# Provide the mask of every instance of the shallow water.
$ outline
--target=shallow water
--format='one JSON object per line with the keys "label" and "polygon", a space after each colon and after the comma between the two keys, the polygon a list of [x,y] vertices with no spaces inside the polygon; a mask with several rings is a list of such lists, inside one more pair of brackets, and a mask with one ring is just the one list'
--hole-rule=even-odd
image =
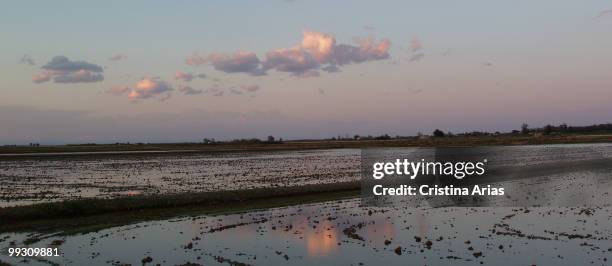
{"label": "shallow water", "polygon": [[88,197],[109,197],[125,195],[213,191],[250,188],[329,183],[359,180],[359,150],[345,149],[335,150],[254,152],[194,153],[175,153],[119,154],[42,157],[7,159],[0,158],[0,207]]}
{"label": "shallow water", "polygon": [[[228,215],[184,217],[138,223],[81,234],[64,236],[53,233],[41,234],[33,232],[0,234],[0,261],[18,264],[26,262],[32,265],[64,264],[71,265],[120,265],[124,264],[141,265],[143,260],[150,258],[150,264],[177,265],[192,263],[211,265],[244,263],[254,265],[385,265],[469,265],[480,264],[507,265],[609,265],[612,258],[612,208],[609,201],[612,190],[611,170],[599,169],[551,175],[542,177],[506,181],[496,184],[519,191],[532,191],[527,195],[537,195],[557,204],[585,205],[581,207],[543,207],[533,208],[511,207],[430,207],[440,203],[424,198],[418,209],[406,198],[399,197],[388,207],[365,207],[360,198],[261,210]],[[5,256],[9,247],[58,247],[62,257],[32,258],[18,258]],[[28,246],[23,241],[29,238],[43,239]],[[563,158],[575,158],[564,154]]]}
{"label": "shallow water", "polygon": [[[66,156],[27,156],[0,158],[0,207],[23,205],[41,202],[93,197],[107,198],[123,195],[154,194],[229,190],[261,187],[294,186],[309,184],[321,184],[360,180],[360,149],[334,149],[326,150],[252,152],[192,153],[160,152],[142,153],[127,152],[82,154]],[[528,165],[598,158],[612,158],[612,144],[598,144],[548,145],[499,147],[503,152],[492,149],[485,155],[498,165]]]}
{"label": "shallow water", "polygon": [[[317,265],[406,265],[406,263],[426,265],[471,265],[480,263],[498,265],[582,265],[587,264],[606,265],[612,246],[611,208],[576,209],[572,208],[463,208],[459,207],[428,209],[402,208],[360,208],[358,199],[305,205],[230,215],[189,217],[160,221],[146,222],[103,230],[98,232],[65,237],[52,236],[30,247],[59,247],[62,257],[45,258],[55,263],[80,265],[129,264],[138,265],[147,257],[152,258],[152,264],[177,265],[190,262],[205,265],[214,265],[235,262],[256,265]],[[21,260],[4,256],[8,247],[19,246],[27,234],[0,234],[2,254],[0,260],[15,263]],[[25,258],[32,265],[45,265],[45,262]],[[65,241],[59,245],[50,245],[57,240]]]}

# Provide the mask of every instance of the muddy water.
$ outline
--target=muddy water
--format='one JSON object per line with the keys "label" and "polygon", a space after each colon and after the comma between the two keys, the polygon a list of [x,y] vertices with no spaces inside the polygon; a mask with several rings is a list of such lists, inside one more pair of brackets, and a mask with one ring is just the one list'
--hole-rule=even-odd
{"label": "muddy water", "polygon": [[[165,220],[143,222],[82,234],[65,236],[54,233],[41,235],[33,232],[0,234],[0,261],[16,264],[26,262],[32,265],[64,264],[69,265],[141,265],[143,261],[150,261],[149,265],[180,265],[190,263],[205,265],[241,264],[262,265],[457,265],[491,264],[500,265],[610,265],[612,249],[612,208],[609,202],[612,189],[611,170],[597,169],[502,182],[497,185],[533,190],[533,195],[546,195],[553,202],[572,200],[587,204],[580,207],[546,207],[532,208],[510,207],[448,207],[432,208],[426,200],[420,208],[412,208],[402,197],[388,207],[364,207],[360,199],[345,200],[253,211],[236,214],[213,216],[179,217]],[[548,146],[518,147],[517,154],[522,149],[526,157],[519,159],[530,163],[550,161],[551,156],[557,156],[557,161],[582,159],[592,156],[593,147],[600,151],[598,156],[609,157],[609,146],[563,146],[561,150]],[[5,256],[9,247],[27,247],[23,240],[34,237],[43,239],[29,247],[58,247],[62,257],[32,258],[18,258]],[[324,154],[345,163],[347,155],[358,161],[358,153],[351,150],[288,153],[294,160],[282,155],[280,161],[303,161],[307,158],[318,158]],[[267,161],[275,161],[276,154],[225,155],[215,159],[227,162],[220,165],[231,169],[228,157],[240,162],[252,161],[260,155]],[[189,160],[175,158],[170,165],[180,164]],[[309,181],[326,182],[330,180],[302,178]],[[321,160],[312,159],[324,167],[326,163]],[[306,168],[318,173],[319,168]]]}
{"label": "muddy water", "polygon": [[328,183],[359,180],[359,150],[345,149],[331,150],[270,152],[185,153],[105,154],[86,154],[67,156],[22,157],[9,159],[0,157],[0,207],[87,197],[111,197],[119,195],[213,191],[233,189]]}
{"label": "muddy water", "polygon": [[612,242],[611,208],[463,208],[459,207],[430,209],[400,208],[361,208],[358,200],[346,200],[221,216],[186,217],[162,221],[146,222],[103,230],[98,232],[71,236],[51,236],[29,247],[58,247],[62,256],[45,258],[46,262],[33,258],[15,258],[4,255],[9,247],[23,247],[22,241],[28,234],[0,234],[0,261],[18,264],[23,259],[31,265],[45,265],[49,262],[70,265],[140,265],[142,260],[151,259],[151,265],[180,265],[188,263],[199,263],[191,265],[216,265],[238,263],[257,265],[407,265],[472,265],[481,263],[492,265],[610,265]]}
{"label": "muddy water", "polygon": [[[88,197],[100,197],[105,198],[124,195],[212,191],[247,188],[329,183],[359,180],[360,150],[352,149],[268,152],[183,153],[170,152],[162,153],[134,153],[130,152],[77,154],[53,154],[49,156],[0,156],[0,207],[20,205],[49,201],[55,201]],[[504,165],[528,165],[555,162],[590,159],[594,157],[612,158],[612,144],[578,144],[576,145],[550,145],[505,147],[503,152],[494,153],[489,160]]]}

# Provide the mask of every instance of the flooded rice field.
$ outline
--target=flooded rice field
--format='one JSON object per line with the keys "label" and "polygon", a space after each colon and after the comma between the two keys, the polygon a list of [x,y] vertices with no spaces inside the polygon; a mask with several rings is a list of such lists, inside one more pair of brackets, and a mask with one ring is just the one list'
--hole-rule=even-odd
{"label": "flooded rice field", "polygon": [[177,193],[245,189],[249,188],[330,183],[359,180],[359,150],[345,149],[332,150],[263,152],[182,153],[106,154],[86,154],[66,156],[49,156],[0,158],[0,207],[20,205],[46,201],[52,201],[90,197],[111,197],[121,195]]}
{"label": "flooded rice field", "polygon": [[608,260],[612,259],[612,208],[473,208],[461,207],[439,208],[386,208],[360,207],[359,199],[354,199],[255,211],[230,215],[187,217],[158,221],[145,222],[102,230],[97,232],[66,236],[49,234],[28,247],[58,247],[61,257],[16,258],[3,256],[9,247],[24,247],[23,240],[33,235],[25,233],[12,233],[0,235],[0,261],[13,264],[44,265],[263,265],[461,265],[487,264],[494,265],[610,265]]}
{"label": "flooded rice field", "polygon": [[[381,207],[366,206],[360,198],[249,211],[235,214],[186,216],[161,220],[141,222],[77,234],[25,232],[0,234],[0,262],[14,264],[45,265],[267,265],[452,265],[610,265],[612,250],[612,210],[610,203],[612,188],[612,167],[603,167],[500,182],[495,185],[526,192],[529,197],[545,197],[550,206],[581,206],[577,207],[450,207],[430,199],[425,199],[415,208],[408,198],[398,197],[389,206]],[[359,179],[359,150],[320,150],[266,153],[241,153],[152,155],[97,157],[31,158],[2,161],[2,181],[22,190],[14,194],[24,196],[43,185],[45,191],[55,189],[59,194],[71,191],[70,197],[89,196],[106,196],[130,191],[153,192],[216,190],[226,187],[250,187],[334,182]],[[611,144],[586,145],[577,145],[516,147],[492,160],[508,164],[532,164],[610,158]],[[7,257],[7,250],[12,247],[58,248],[60,257]],[[28,239],[40,239],[32,243]]]}
{"label": "flooded rice field", "polygon": [[[12,156],[0,155],[0,207],[23,205],[41,202],[93,197],[104,198],[126,195],[153,194],[231,190],[261,187],[294,186],[309,184],[321,184],[360,180],[360,149],[335,149],[329,150],[255,152],[221,152],[217,153],[165,152],[134,153],[134,152],[67,154],[56,153],[45,156]],[[488,160],[499,165],[527,165],[592,159],[600,157],[612,159],[612,144],[577,144],[575,145],[548,145],[503,147],[503,152],[494,151],[487,154]]]}

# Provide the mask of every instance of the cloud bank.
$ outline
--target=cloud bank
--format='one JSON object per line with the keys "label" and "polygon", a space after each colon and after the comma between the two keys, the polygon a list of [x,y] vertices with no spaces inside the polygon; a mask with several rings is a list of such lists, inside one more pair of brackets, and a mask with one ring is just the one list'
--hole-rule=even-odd
{"label": "cloud bank", "polygon": [[390,57],[389,52],[391,42],[386,39],[377,41],[372,38],[362,38],[358,40],[356,45],[346,44],[337,44],[335,37],[329,34],[315,31],[304,31],[301,43],[293,47],[276,49],[267,52],[262,61],[254,52],[244,51],[239,51],[233,54],[214,53],[204,57],[194,54],[185,59],[187,65],[194,65],[211,64],[216,70],[228,73],[245,73],[255,76],[264,75],[271,70],[288,73],[293,76],[302,77],[314,77],[319,76],[319,69],[329,73],[340,72],[339,66],[386,59]]}
{"label": "cloud bank", "polygon": [[100,66],[83,61],[72,61],[64,56],[55,56],[51,61],[41,67],[42,71],[40,73],[33,75],[32,80],[35,83],[40,83],[48,81],[52,78],[55,83],[81,83],[98,82],[104,80],[103,70]]}

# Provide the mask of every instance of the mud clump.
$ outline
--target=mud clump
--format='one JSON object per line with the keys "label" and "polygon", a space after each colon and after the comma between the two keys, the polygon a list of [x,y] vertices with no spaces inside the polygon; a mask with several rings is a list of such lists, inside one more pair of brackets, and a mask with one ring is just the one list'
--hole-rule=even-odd
{"label": "mud clump", "polygon": [[399,247],[395,248],[394,252],[398,255],[402,255],[402,250],[401,246],[397,246]]}
{"label": "mud clump", "polygon": [[60,239],[55,239],[57,240],[54,240],[49,244],[53,246],[58,246],[62,245],[65,241]]}
{"label": "mud clump", "polygon": [[144,264],[143,265],[147,263],[150,263],[154,260],[149,256],[148,256],[144,258],[140,261]]}
{"label": "mud clump", "polygon": [[348,227],[343,230],[343,233],[348,237],[356,240],[365,241],[365,239],[361,236],[356,233],[356,231],[357,231],[355,227]]}

